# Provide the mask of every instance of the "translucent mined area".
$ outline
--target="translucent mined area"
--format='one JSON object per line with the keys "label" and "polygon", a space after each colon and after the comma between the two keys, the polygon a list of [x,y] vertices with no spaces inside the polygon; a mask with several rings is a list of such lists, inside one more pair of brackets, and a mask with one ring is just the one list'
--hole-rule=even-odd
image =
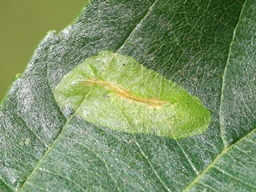
{"label": "translucent mined area", "polygon": [[71,109],[87,121],[96,125],[122,132],[153,134],[159,136],[165,136],[178,139],[199,134],[205,132],[210,122],[211,116],[207,108],[205,108],[199,98],[192,96],[183,88],[168,80],[163,76],[150,69],[148,69],[131,57],[122,55],[108,51],[101,51],[95,56],[88,58],[66,75],[65,75],[60,83],[54,91],[55,98],[62,109],[67,108]]}

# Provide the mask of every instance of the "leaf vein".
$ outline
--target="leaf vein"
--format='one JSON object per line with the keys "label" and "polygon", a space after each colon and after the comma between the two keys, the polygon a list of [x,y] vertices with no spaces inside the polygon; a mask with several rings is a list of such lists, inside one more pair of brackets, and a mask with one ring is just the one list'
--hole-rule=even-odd
{"label": "leaf vein", "polygon": [[245,140],[246,140],[252,133],[253,135],[256,130],[256,129],[253,130],[239,140],[228,147],[223,149],[223,151],[218,155],[216,157],[200,174],[182,191],[187,191],[203,177],[205,173],[209,170],[217,163],[219,159],[223,156],[230,150],[236,146],[236,145]]}
{"label": "leaf vein", "polygon": [[200,173],[198,171],[193,164],[185,151],[176,138],[175,140],[177,144],[181,150],[183,154],[187,160],[193,170],[196,174],[197,175]]}
{"label": "leaf vein", "polygon": [[66,180],[74,184],[83,191],[86,190],[84,188],[77,183],[70,179],[70,178],[63,176],[59,174],[46,169],[39,168],[38,170],[42,172],[44,172],[54,175],[52,176],[56,176]]}
{"label": "leaf vein", "polygon": [[227,69],[229,65],[231,56],[231,51],[234,41],[234,40],[236,33],[237,28],[240,22],[239,22],[244,8],[245,6],[245,1],[244,4],[242,6],[237,24],[234,29],[231,41],[229,47],[228,55],[226,63],[223,74],[222,78],[221,87],[220,107],[219,111],[220,125],[220,132],[223,144],[224,144],[224,147],[227,147],[228,145],[228,143],[226,139],[226,131],[223,125],[225,120],[223,116],[223,106],[224,98],[225,80],[226,80],[225,78],[227,73]]}
{"label": "leaf vein", "polygon": [[[250,158],[254,161],[256,162],[256,159],[248,154],[248,153],[238,147],[235,147],[235,148]],[[242,165],[244,165],[243,163]]]}
{"label": "leaf vein", "polygon": [[132,35],[138,27],[144,20],[148,15],[149,14],[151,9],[154,7],[158,0],[155,0],[153,4],[151,5],[146,13],[140,20],[134,28],[127,36],[123,43],[122,44],[117,50],[116,52],[119,52],[121,50],[128,40]]}
{"label": "leaf vein", "polygon": [[213,191],[215,191],[217,190],[207,184],[203,182],[200,182],[200,184],[205,185],[203,186],[207,187]]}
{"label": "leaf vein", "polygon": [[28,182],[27,185],[29,185],[33,187],[34,189],[37,188],[38,188],[44,191],[50,192],[52,191],[48,191],[50,190],[44,188],[37,185],[33,185],[32,183]]}
{"label": "leaf vein", "polygon": [[213,166],[213,168],[217,169],[217,170],[226,175],[235,180],[240,182],[241,183],[242,183],[250,187],[256,188],[256,186],[250,184],[246,182],[241,180],[241,178],[237,178],[232,175],[224,170],[223,170],[216,166]]}
{"label": "leaf vein", "polygon": [[90,173],[98,175],[97,171],[96,173],[89,170],[80,162],[71,157],[66,155],[63,153],[59,151],[55,150],[55,152],[60,154],[65,157],[69,159],[75,163],[79,164],[80,165],[84,168],[83,170],[87,172],[91,172]]}
{"label": "leaf vein", "polygon": [[137,141],[135,141],[135,142],[139,149],[143,157],[144,157],[151,168],[153,172],[164,188],[165,190],[169,192],[170,190],[166,185],[157,172],[151,163],[148,158],[143,151]]}
{"label": "leaf vein", "polygon": [[0,181],[2,181],[2,183],[12,191],[14,191],[2,178],[0,175]]}
{"label": "leaf vein", "polygon": [[[105,160],[102,158],[96,153],[91,150],[87,149],[89,148],[84,145],[78,142],[73,140],[73,142],[74,142],[79,145],[83,147],[88,151],[91,153],[101,161],[104,165],[106,169],[108,174],[113,182],[114,182],[116,187],[118,191],[121,191],[118,186],[116,181],[113,177],[109,170],[108,166]],[[62,137],[63,138],[67,139],[68,138]]]}
{"label": "leaf vein", "polygon": [[25,125],[36,137],[47,149],[47,144],[43,142],[39,135],[38,135],[34,132],[30,126],[28,126],[28,125],[21,114],[18,112],[17,111],[17,115],[19,115],[21,120],[23,121]]}

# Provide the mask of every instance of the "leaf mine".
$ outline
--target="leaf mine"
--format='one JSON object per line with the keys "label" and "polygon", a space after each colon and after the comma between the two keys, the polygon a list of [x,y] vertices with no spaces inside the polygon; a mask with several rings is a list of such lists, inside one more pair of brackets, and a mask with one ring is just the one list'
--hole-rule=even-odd
{"label": "leaf mine", "polygon": [[72,109],[78,115],[87,121],[99,126],[114,130],[120,132],[124,132],[134,134],[152,134],[157,136],[168,137],[178,139],[200,134],[206,131],[209,125],[211,117],[209,110],[205,108],[199,98],[192,96],[182,87],[170,81],[160,74],[150,69],[148,69],[131,57],[108,51],[100,51],[97,55],[86,59],[80,64],[66,75],[63,78],[54,91],[55,98],[59,105],[63,110],[66,108]]}

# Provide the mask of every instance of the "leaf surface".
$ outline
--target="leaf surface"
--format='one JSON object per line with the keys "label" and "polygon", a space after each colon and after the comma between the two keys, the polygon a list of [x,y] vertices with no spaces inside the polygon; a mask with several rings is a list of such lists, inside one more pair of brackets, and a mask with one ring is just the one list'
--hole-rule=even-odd
{"label": "leaf surface", "polygon": [[[167,191],[252,191],[256,189],[255,139],[256,117],[255,40],[256,4],[253,0],[241,1],[193,1],[175,2],[168,0],[129,1],[125,0],[102,1],[92,0],[82,11],[77,20],[58,34],[50,31],[36,49],[32,58],[22,76],[15,80],[0,107],[0,191]],[[210,110],[212,118],[207,131],[199,135],[178,140],[151,135],[117,132],[102,126],[97,126],[88,122],[75,113],[68,117],[63,114],[69,113],[61,109],[55,99],[53,92],[64,76],[72,70],[85,59],[97,54],[102,50],[107,50],[132,57],[144,66],[157,72],[186,89],[190,94],[199,98],[205,107]]]}

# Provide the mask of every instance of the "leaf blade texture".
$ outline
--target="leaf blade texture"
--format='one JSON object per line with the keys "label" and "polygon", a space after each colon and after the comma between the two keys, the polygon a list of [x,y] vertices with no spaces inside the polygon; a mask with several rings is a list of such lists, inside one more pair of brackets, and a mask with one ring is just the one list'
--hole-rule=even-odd
{"label": "leaf blade texture", "polygon": [[[255,45],[254,40],[256,3],[252,0],[244,1],[222,1],[202,2],[188,1],[183,2],[163,1],[126,1],[122,0],[108,1],[100,1],[92,0],[82,11],[77,20],[58,34],[50,31],[37,48],[23,75],[15,81],[0,106],[0,190],[5,191],[132,191],[220,191],[252,191],[255,187],[255,140],[256,117],[255,96]],[[108,50],[132,57],[147,67],[163,75],[168,79],[181,85],[191,94],[199,98],[210,111],[212,116],[211,124],[204,134],[179,140],[156,137],[152,135],[117,133],[87,122],[75,114],[68,118],[63,115],[70,112],[60,110],[54,98],[53,91],[60,82],[63,76],[73,69],[85,59],[97,54],[101,50]]]}

